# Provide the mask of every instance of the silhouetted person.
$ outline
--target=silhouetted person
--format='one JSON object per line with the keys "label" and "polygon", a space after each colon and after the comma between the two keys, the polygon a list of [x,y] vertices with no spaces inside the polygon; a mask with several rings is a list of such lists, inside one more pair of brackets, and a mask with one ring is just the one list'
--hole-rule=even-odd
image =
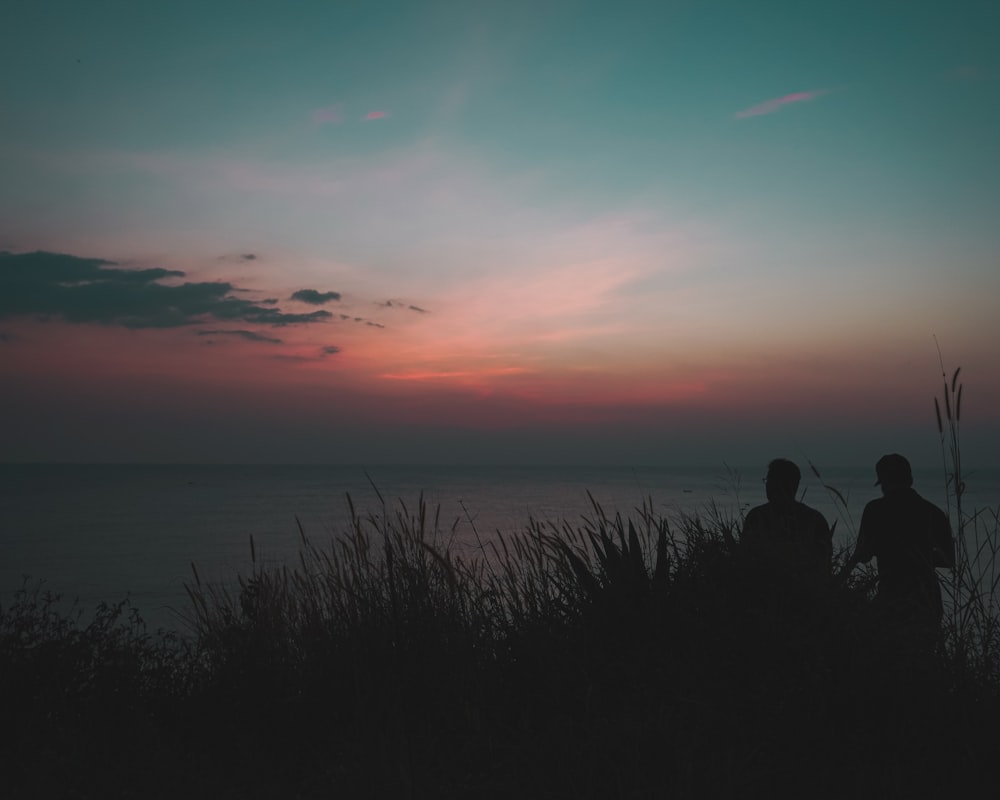
{"label": "silhouetted person", "polygon": [[829,582],[832,556],[832,532],[822,513],[796,500],[801,474],[797,465],[788,459],[776,459],[769,462],[765,485],[767,503],[750,509],[745,519],[741,536],[741,544],[751,552],[767,558],[775,568],[798,576],[808,581]]}
{"label": "silhouetted person", "polygon": [[863,511],[855,552],[845,567],[844,576],[859,563],[877,559],[878,579],[878,602],[893,613],[915,622],[939,625],[943,611],[940,586],[935,569],[939,567],[953,568],[955,564],[954,544],[948,517],[940,508],[920,496],[912,487],[913,480],[911,466],[906,458],[898,454],[889,454],[881,458],[876,465],[877,485],[881,486],[883,497],[870,501]]}

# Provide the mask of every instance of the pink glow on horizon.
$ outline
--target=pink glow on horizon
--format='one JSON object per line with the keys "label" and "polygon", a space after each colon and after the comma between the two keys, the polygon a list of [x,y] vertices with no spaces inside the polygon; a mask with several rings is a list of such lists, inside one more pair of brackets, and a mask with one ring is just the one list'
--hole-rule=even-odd
{"label": "pink glow on horizon", "polygon": [[770,114],[779,110],[784,106],[789,104],[810,101],[828,93],[828,89],[817,90],[793,93],[766,101],[736,113],[735,117],[739,119]]}
{"label": "pink glow on horizon", "polygon": [[527,372],[527,368],[511,366],[509,367],[462,370],[432,371],[417,371],[393,373],[384,373],[378,377],[395,381],[415,381],[419,382],[428,381],[457,380],[472,378],[522,374]]}
{"label": "pink glow on horizon", "polygon": [[380,111],[371,111],[365,115],[364,120],[369,121],[380,119],[388,117],[388,112]]}
{"label": "pink glow on horizon", "polygon": [[[365,336],[362,329],[336,325],[262,330],[284,340],[282,345],[219,336],[211,346],[190,327],[127,332],[115,327],[21,320],[3,326],[13,338],[4,345],[6,377],[14,384],[48,396],[75,396],[84,391],[91,403],[112,406],[139,393],[150,402],[223,417],[253,397],[260,408],[279,417],[321,419],[331,416],[397,424],[462,424],[485,430],[540,423],[553,426],[663,418],[688,408],[724,420],[814,422],[818,418],[906,420],[933,426],[933,412],[928,409],[931,382],[922,366],[894,357],[891,349],[873,352],[836,346],[800,359],[778,352],[765,360],[733,349],[679,357],[662,351],[629,355],[618,350],[611,362],[564,358],[562,353],[523,353],[474,339],[466,350],[460,338],[414,364],[414,352],[399,358],[400,340],[413,338],[420,326],[386,329],[394,338]],[[996,420],[996,383],[977,386],[975,414],[978,420]],[[344,344],[336,358],[318,358],[319,341]]]}

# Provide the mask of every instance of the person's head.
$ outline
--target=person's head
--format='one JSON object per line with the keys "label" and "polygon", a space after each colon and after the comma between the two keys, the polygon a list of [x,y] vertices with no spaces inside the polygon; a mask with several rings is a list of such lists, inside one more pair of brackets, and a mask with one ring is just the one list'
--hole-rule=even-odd
{"label": "person's head", "polygon": [[881,457],[876,465],[877,480],[875,485],[881,486],[883,494],[889,491],[911,487],[913,482],[911,466],[907,459],[899,454],[893,453]]}
{"label": "person's head", "polygon": [[778,458],[771,461],[768,466],[768,470],[765,482],[766,495],[768,500],[772,502],[787,502],[794,501],[801,479],[801,474],[797,465],[790,460]]}

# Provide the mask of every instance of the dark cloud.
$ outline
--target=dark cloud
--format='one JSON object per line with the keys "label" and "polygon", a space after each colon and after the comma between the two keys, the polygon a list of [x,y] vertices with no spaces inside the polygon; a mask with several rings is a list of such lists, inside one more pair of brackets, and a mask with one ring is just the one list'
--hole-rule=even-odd
{"label": "dark cloud", "polygon": [[229,254],[218,257],[220,261],[233,262],[245,262],[258,260],[259,256],[254,253],[236,253],[234,254]]}
{"label": "dark cloud", "polygon": [[31,314],[43,321],[55,315],[73,323],[98,323],[135,329],[180,327],[211,319],[227,322],[239,321],[274,326],[322,321],[332,315],[323,309],[304,314],[285,313],[277,308],[264,307],[260,303],[231,296],[240,289],[227,282],[164,284],[163,279],[184,277],[184,272],[158,268],[131,270],[116,268],[114,261],[38,251],[29,253],[0,252],[0,318]]}
{"label": "dark cloud", "polygon": [[15,341],[17,338],[15,335],[5,331],[0,331],[0,343],[7,343]]}
{"label": "dark cloud", "polygon": [[324,346],[321,351],[323,355],[331,355],[336,354],[341,352],[341,348],[338,346]]}
{"label": "dark cloud", "polygon": [[375,322],[359,316],[352,316],[348,314],[340,313],[338,315],[341,320],[345,321],[349,321],[374,327],[385,328],[384,324]]}
{"label": "dark cloud", "polygon": [[257,259],[257,255],[252,253],[241,254],[241,260],[248,261],[252,261]]}
{"label": "dark cloud", "polygon": [[303,289],[295,292],[291,295],[290,299],[314,305],[321,305],[331,301],[341,300],[341,293],[332,291],[322,293],[313,289]]}
{"label": "dark cloud", "polygon": [[196,335],[203,336],[215,335],[218,336],[234,336],[243,338],[249,341],[282,344],[282,339],[267,336],[253,331],[240,329],[232,330],[199,330]]}
{"label": "dark cloud", "polygon": [[383,302],[377,302],[374,304],[384,309],[385,308],[406,309],[421,313],[428,313],[427,310],[412,304],[407,304],[405,301],[389,299]]}

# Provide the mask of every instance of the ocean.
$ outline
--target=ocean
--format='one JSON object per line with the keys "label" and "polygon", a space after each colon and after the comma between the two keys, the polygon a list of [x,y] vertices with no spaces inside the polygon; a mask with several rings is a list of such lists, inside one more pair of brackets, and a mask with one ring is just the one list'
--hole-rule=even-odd
{"label": "ocean", "polygon": [[[182,628],[187,601],[184,585],[193,581],[192,562],[203,580],[228,583],[250,570],[252,536],[258,561],[267,564],[296,563],[300,539],[297,525],[317,544],[348,529],[348,494],[361,515],[401,509],[415,510],[422,492],[432,516],[440,506],[440,541],[469,551],[499,531],[509,533],[523,529],[529,520],[576,521],[591,511],[588,491],[607,513],[629,514],[646,502],[663,515],[706,514],[712,506],[734,517],[764,500],[764,467],[600,467],[184,465],[30,465],[0,465],[0,603],[7,605],[26,577],[90,612],[99,601],[115,602],[128,597],[151,627]],[[878,495],[871,466],[860,468],[822,468],[823,479],[847,498],[847,514],[841,514],[832,494],[804,468],[801,498],[836,522],[835,545],[851,546],[864,503]],[[968,474],[965,507],[1000,506],[1000,469]],[[946,504],[944,477],[940,470],[915,471],[915,489],[944,508]]]}

